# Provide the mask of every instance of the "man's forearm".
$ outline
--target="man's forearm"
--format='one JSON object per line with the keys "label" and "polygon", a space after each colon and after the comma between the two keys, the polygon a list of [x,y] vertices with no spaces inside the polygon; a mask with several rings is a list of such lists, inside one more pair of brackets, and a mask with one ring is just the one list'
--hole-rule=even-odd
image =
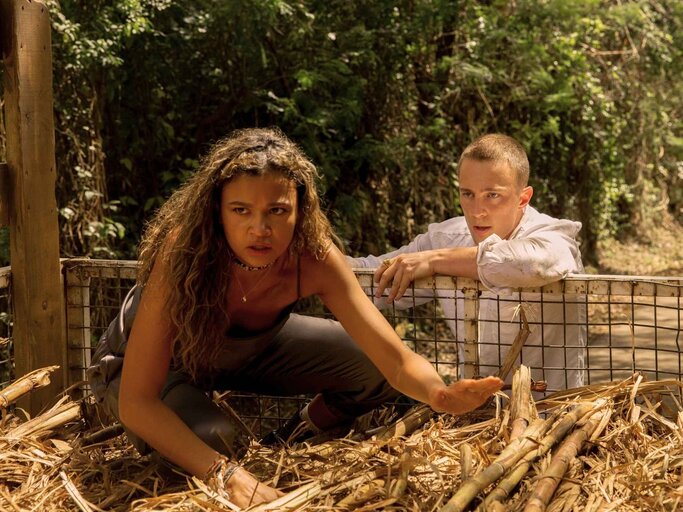
{"label": "man's forearm", "polygon": [[472,247],[462,247],[439,249],[428,252],[433,253],[429,255],[431,262],[431,266],[434,274],[438,274],[459,277],[466,277],[474,279],[479,279],[477,262],[477,246]]}

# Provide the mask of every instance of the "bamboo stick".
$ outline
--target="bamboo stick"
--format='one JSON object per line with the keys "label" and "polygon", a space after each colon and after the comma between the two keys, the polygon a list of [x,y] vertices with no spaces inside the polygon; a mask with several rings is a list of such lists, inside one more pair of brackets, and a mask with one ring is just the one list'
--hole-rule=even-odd
{"label": "bamboo stick", "polygon": [[240,415],[225,401],[225,395],[229,395],[231,392],[224,393],[223,397],[218,392],[214,392],[213,399],[219,408],[228,415],[231,419],[251,440],[258,441],[258,438],[251,430],[242,419]]}

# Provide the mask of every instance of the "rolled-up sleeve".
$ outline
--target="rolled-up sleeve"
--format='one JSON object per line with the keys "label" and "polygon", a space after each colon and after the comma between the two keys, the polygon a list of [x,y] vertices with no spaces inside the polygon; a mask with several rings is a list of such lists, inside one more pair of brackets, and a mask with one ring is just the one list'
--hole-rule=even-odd
{"label": "rolled-up sleeve", "polygon": [[570,273],[583,272],[578,244],[575,238],[581,227],[581,223],[565,220],[558,220],[551,225],[537,227],[517,238],[503,240],[496,235],[491,235],[479,244],[477,258],[479,278],[484,285],[495,293],[509,293],[517,288],[524,287],[541,286],[561,279]]}
{"label": "rolled-up sleeve", "polygon": [[[346,256],[346,260],[348,265],[353,268],[364,268],[373,269],[379,267],[384,259],[395,257],[402,254],[414,253],[438,248],[433,238],[441,236],[440,224],[430,224],[428,231],[415,237],[409,244],[405,245],[398,249],[379,256],[371,255],[357,258]],[[428,302],[434,298],[434,292],[431,290],[424,290],[416,289],[414,295],[395,301],[391,304],[387,304],[385,297],[373,298],[375,305],[382,309],[388,307],[392,306],[398,309],[405,309]],[[366,288],[365,291],[369,296],[371,290]]]}

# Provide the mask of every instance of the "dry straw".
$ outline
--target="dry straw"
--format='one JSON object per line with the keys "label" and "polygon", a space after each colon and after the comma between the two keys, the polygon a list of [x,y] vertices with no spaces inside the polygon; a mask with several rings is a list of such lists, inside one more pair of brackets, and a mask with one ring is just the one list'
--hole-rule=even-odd
{"label": "dry straw", "polygon": [[[250,511],[299,510],[323,511],[338,510],[450,511],[457,510],[506,511],[573,510],[668,511],[683,508],[683,411],[678,400],[683,385],[678,381],[645,382],[639,375],[625,381],[570,390],[535,404],[531,399],[529,371],[522,367],[515,372],[510,404],[502,394],[495,399],[503,404],[458,417],[433,414],[426,406],[419,407],[370,436],[362,432],[314,446],[302,445],[276,450],[252,444],[242,462],[260,478],[286,492],[274,503],[253,507]],[[157,463],[153,457],[141,457],[131,448],[119,427],[87,427],[80,404],[65,397],[44,413],[29,420],[10,404],[45,381],[51,370],[47,368],[38,380],[28,376],[2,392],[3,419],[0,430],[0,511],[83,511],[123,510],[194,511],[239,510],[223,496],[216,495],[196,479]]]}

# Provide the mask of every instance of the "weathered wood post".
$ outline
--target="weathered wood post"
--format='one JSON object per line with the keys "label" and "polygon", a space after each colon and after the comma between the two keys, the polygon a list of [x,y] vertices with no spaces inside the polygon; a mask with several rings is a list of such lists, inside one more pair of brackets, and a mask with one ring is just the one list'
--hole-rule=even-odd
{"label": "weathered wood post", "polygon": [[52,374],[52,385],[32,393],[22,405],[35,414],[63,389],[65,366],[65,342],[63,292],[60,280],[59,237],[55,185],[56,179],[52,84],[52,63],[50,22],[48,10],[43,2],[35,0],[0,0],[0,31],[4,69],[4,91],[7,146],[8,196],[10,232],[10,255],[12,271],[12,298],[14,306],[13,336],[14,340],[16,375],[20,376],[40,367],[58,364],[63,370]]}
{"label": "weathered wood post", "polygon": [[464,297],[463,311],[464,319],[464,363],[463,374],[464,378],[474,378],[480,376],[479,361],[479,331],[478,327],[479,317],[479,301],[480,291],[476,288],[471,288],[467,287],[462,290]]}

